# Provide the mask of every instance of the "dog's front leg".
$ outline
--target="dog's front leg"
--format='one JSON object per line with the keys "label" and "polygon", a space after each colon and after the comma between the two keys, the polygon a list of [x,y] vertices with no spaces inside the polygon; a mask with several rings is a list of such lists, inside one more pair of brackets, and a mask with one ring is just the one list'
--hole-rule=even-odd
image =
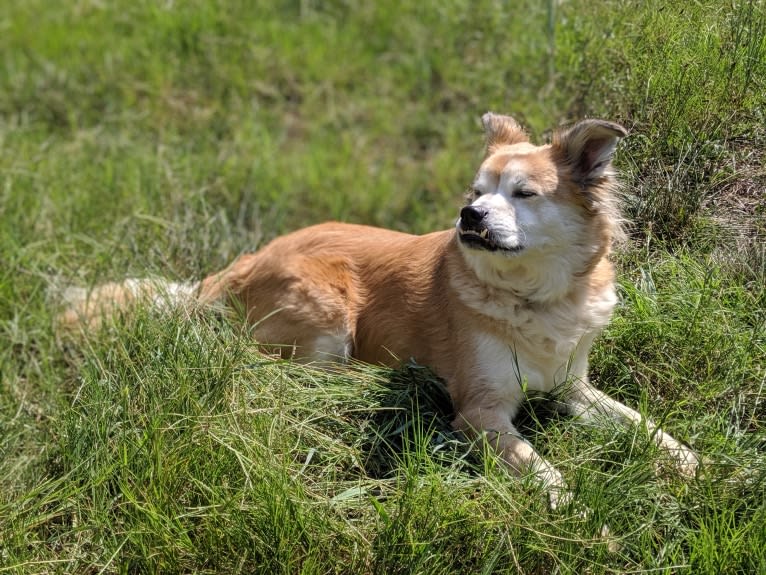
{"label": "dog's front leg", "polygon": [[568,502],[572,495],[567,491],[561,474],[551,464],[538,454],[532,445],[524,439],[512,423],[510,415],[499,407],[483,408],[479,406],[460,410],[452,425],[472,437],[478,439],[485,437],[488,443],[500,456],[503,462],[518,476],[531,472],[537,477],[548,492],[550,505],[553,510]]}
{"label": "dog's front leg", "polygon": [[629,424],[638,424],[645,422],[649,432],[654,438],[658,445],[667,451],[676,459],[679,470],[688,476],[694,476],[698,466],[698,457],[693,451],[660,429],[652,422],[637,412],[599,390],[583,379],[576,379],[567,384],[560,398],[563,402],[564,410],[571,415],[592,419],[605,416]]}

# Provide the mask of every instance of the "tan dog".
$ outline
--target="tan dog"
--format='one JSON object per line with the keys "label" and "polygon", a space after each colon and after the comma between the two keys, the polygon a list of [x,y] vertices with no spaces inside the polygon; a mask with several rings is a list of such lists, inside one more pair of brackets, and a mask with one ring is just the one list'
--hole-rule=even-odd
{"label": "tan dog", "polygon": [[[277,239],[258,252],[242,256],[227,269],[191,286],[144,280],[133,280],[99,287],[88,298],[84,292],[72,292],[73,305],[64,317],[65,322],[97,321],[113,304],[150,296],[160,305],[195,299],[204,304],[228,301],[244,308],[257,341],[302,360],[355,359],[394,366],[410,358],[433,369],[445,381],[457,411],[454,426],[473,435],[484,434],[514,472],[535,472],[549,489],[554,507],[565,492],[563,477],[520,436],[512,422],[527,392],[557,392],[566,412],[587,417],[602,414],[628,422],[642,422],[641,415],[594,388],[588,381],[588,354],[595,337],[609,321],[616,299],[610,249],[619,229],[611,161],[618,139],[627,135],[621,125],[599,120],[586,120],[556,134],[550,145],[534,146],[513,118],[488,113],[482,118],[487,138],[486,156],[473,182],[469,204],[462,208],[455,229],[417,236],[363,226],[329,223],[307,228]],[[659,444],[676,456],[683,470],[692,474],[698,461],[694,453],[647,421]]]}

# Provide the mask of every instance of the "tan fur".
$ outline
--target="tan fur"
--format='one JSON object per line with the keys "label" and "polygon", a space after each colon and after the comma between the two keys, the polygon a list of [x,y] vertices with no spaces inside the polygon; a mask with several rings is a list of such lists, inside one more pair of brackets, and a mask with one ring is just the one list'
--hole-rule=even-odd
{"label": "tan fur", "polygon": [[508,116],[495,114],[488,112],[482,118],[482,123],[484,127],[486,138],[486,155],[488,156],[497,152],[498,148],[504,145],[510,145],[528,141],[528,137],[526,133],[514,119]]}
{"label": "tan fur", "polygon": [[85,290],[80,288],[69,288],[63,295],[68,307],[58,318],[58,324],[60,328],[71,328],[83,325],[93,328],[98,327],[104,317],[114,314],[115,312],[128,310],[134,305],[139,304],[152,297],[153,284],[144,280],[126,280],[122,282],[112,282],[100,285],[89,293]]}
{"label": "tan fur", "polygon": [[[195,288],[197,301],[205,306],[220,302],[244,309],[255,339],[285,356],[307,360],[348,359],[395,366],[410,359],[431,367],[446,383],[456,410],[455,426],[471,434],[485,434],[513,471],[534,471],[549,488],[554,506],[563,492],[562,476],[521,437],[511,422],[527,392],[558,392],[565,411],[587,417],[603,414],[631,422],[643,421],[640,414],[597,391],[588,382],[588,352],[596,336],[607,323],[616,302],[613,267],[608,258],[620,226],[613,192],[615,183],[610,161],[617,139],[626,133],[619,125],[592,119],[557,133],[551,145],[533,146],[514,119],[489,113],[482,118],[487,134],[487,153],[474,181],[475,199],[462,213],[455,229],[418,236],[351,224],[328,223],[306,228],[276,239],[256,253],[244,255],[223,271],[207,277]],[[108,284],[74,305],[64,317],[65,323],[93,322],[116,307],[147,295],[160,302],[156,283]],[[674,454],[687,472],[696,468],[696,455],[658,429],[655,440]],[[467,210],[477,209],[487,216],[471,234]],[[491,250],[465,243],[481,233]],[[188,294],[191,288],[169,284],[171,295]]]}
{"label": "tan fur", "polygon": [[[285,346],[287,351],[302,357],[312,357],[314,340],[326,334],[338,335],[349,344],[354,357],[363,361],[393,365],[414,356],[429,361],[437,354],[423,343],[422,333],[445,302],[432,306],[446,296],[444,262],[437,254],[447,255],[449,244],[454,243],[454,231],[440,232],[420,237],[369,227],[327,222],[277,239],[255,254],[243,256],[227,269],[202,281],[200,300],[207,303],[222,298],[241,302],[247,310],[248,319],[254,326],[254,335],[257,340]],[[342,356],[344,352],[340,347],[337,355]]]}

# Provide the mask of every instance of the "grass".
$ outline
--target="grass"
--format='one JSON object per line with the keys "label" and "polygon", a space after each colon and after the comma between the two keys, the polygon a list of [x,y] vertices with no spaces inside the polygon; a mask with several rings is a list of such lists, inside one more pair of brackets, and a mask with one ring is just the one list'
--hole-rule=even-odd
{"label": "grass", "polygon": [[[766,573],[766,314],[764,147],[766,143],[766,11],[762,1],[704,2],[674,6],[661,2],[498,3],[493,1],[436,3],[59,1],[0,2],[0,573],[217,572],[298,573]],[[577,507],[552,514],[534,482],[515,479],[449,429],[451,407],[442,386],[422,365],[395,372],[360,364],[333,374],[261,357],[239,327],[214,317],[157,316],[146,310],[77,343],[54,334],[49,288],[64,284],[90,285],[129,275],[197,279],[286,231],[333,217],[420,233],[449,226],[482,153],[478,115],[489,109],[514,114],[539,138],[559,123],[591,115],[621,122],[632,130],[617,153],[629,238],[618,250],[621,306],[591,357],[593,378],[601,387],[652,417],[703,455],[705,473],[688,482],[677,476],[644,430],[589,424],[548,414],[543,405],[531,405],[522,421],[526,436],[557,465],[576,494]]]}

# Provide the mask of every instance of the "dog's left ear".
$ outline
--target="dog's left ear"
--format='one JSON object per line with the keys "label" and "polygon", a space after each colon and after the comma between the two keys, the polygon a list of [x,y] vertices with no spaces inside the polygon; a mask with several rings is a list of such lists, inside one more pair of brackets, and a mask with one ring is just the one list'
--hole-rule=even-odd
{"label": "dog's left ear", "polygon": [[496,114],[491,112],[487,112],[481,117],[486,137],[486,156],[490,155],[500,147],[506,145],[510,145],[529,141],[528,136],[521,126],[510,116]]}
{"label": "dog's left ear", "polygon": [[620,138],[627,136],[627,130],[618,124],[602,120],[588,119],[579,122],[570,128],[554,134],[552,145],[555,152],[561,154],[563,160],[572,167],[574,178],[581,183],[586,183],[604,175],[610,165],[615,149]]}

